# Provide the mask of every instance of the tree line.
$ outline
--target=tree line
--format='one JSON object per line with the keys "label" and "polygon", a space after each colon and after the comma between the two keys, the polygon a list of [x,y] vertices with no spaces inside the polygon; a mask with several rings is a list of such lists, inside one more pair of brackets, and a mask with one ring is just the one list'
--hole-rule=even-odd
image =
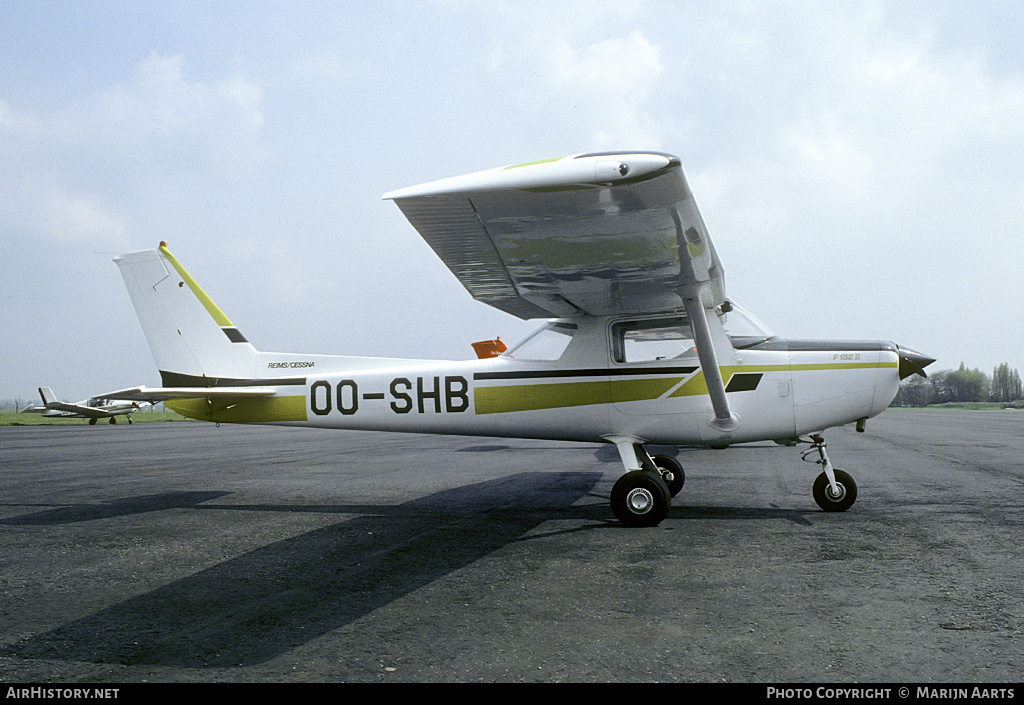
{"label": "tree line", "polygon": [[962,361],[957,370],[942,370],[931,373],[925,378],[915,375],[903,382],[891,406],[921,407],[933,404],[971,402],[988,402],[1007,403],[1024,401],[1020,374],[1006,363],[996,366],[991,377],[977,369],[969,370]]}

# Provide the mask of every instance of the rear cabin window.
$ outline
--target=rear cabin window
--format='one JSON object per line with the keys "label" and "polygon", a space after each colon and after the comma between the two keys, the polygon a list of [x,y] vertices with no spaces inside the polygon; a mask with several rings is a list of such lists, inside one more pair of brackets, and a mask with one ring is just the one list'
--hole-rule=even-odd
{"label": "rear cabin window", "polygon": [[555,322],[550,322],[520,342],[503,354],[503,357],[525,360],[546,361],[555,361],[561,358],[577,329],[575,324]]}

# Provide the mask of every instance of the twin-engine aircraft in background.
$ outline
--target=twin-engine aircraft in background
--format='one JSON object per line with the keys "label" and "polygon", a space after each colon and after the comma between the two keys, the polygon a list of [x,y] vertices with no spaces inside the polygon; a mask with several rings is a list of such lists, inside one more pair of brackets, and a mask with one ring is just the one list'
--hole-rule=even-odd
{"label": "twin-engine aircraft in background", "polygon": [[144,405],[150,405],[144,402],[105,397],[94,397],[74,403],[60,401],[49,387],[37,388],[44,406],[38,407],[33,405],[26,408],[22,413],[38,413],[45,417],[74,418],[88,418],[90,426],[96,424],[98,420],[108,420],[110,424],[115,424],[118,416],[125,416],[131,425],[131,415],[139,410]]}
{"label": "twin-engine aircraft in background", "polygon": [[255,349],[161,243],[159,248],[116,258],[162,377],[162,387],[120,390],[110,396],[160,402],[186,416],[209,421],[564,440],[615,444],[625,472],[611,490],[611,508],[624,525],[652,526],[662,521],[685,480],[682,466],[671,457],[651,457],[645,445],[724,447],[754,441],[805,442],[822,471],[813,484],[813,497],[825,511],[844,511],[853,504],[858,490],[851,476],[832,467],[821,432],[828,428],[855,422],[858,426],[890,405],[901,379],[922,369],[934,360],[890,342],[789,340],[777,337],[727,297],[722,267],[677,158],[663,153],[589,153],[494,169],[386,193],[475,299],[523,319],[549,319],[533,334],[504,352],[500,340],[482,344],[479,360],[433,361],[261,352]]}

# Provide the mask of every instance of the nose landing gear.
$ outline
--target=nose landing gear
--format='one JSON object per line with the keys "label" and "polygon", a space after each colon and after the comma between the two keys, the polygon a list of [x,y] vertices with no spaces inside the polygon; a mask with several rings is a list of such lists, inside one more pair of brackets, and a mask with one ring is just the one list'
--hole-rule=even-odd
{"label": "nose landing gear", "polygon": [[[840,512],[845,511],[853,505],[857,497],[857,485],[849,473],[833,468],[825,450],[826,444],[821,434],[812,434],[810,439],[811,448],[803,453],[801,458],[808,462],[814,462],[823,466],[823,472],[816,477],[812,487],[812,496],[821,509],[828,512]],[[810,459],[815,453],[819,454],[817,459]]]}

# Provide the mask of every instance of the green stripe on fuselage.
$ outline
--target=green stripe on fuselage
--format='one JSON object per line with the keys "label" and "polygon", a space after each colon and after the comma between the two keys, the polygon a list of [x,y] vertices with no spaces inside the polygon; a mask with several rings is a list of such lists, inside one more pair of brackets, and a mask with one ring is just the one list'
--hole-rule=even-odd
{"label": "green stripe on fuselage", "polygon": [[212,406],[204,399],[178,399],[165,401],[164,405],[180,414],[189,418],[220,423],[258,423],[307,421],[306,396],[282,396],[276,397],[253,398],[214,402]]}
{"label": "green stripe on fuselage", "polygon": [[610,399],[608,381],[582,382],[508,385],[503,386],[479,387],[474,388],[474,408],[476,414],[504,413],[518,411],[558,408],[608,403]]}
{"label": "green stripe on fuselage", "polygon": [[[817,363],[795,364],[723,366],[719,367],[724,386],[727,385],[734,374],[743,373],[792,372],[855,369],[865,369],[894,368],[898,366],[898,362],[863,362],[861,363]],[[686,396],[705,395],[709,393],[703,371],[699,371],[671,394],[670,398]]]}
{"label": "green stripe on fuselage", "polygon": [[[499,386],[477,386],[474,390],[474,408],[476,414],[505,413],[519,411],[551,409],[590,405],[654,400],[660,398],[678,385],[667,398],[707,395],[708,391],[703,373],[699,370],[683,383],[684,377],[662,377],[646,379],[625,379],[535,384],[511,384]],[[824,363],[720,366],[723,383],[727,384],[735,373],[791,372],[831,370],[896,368],[898,363],[881,361],[857,363]]]}
{"label": "green stripe on fuselage", "polygon": [[474,407],[477,414],[502,413],[515,411],[536,410],[656,399],[682,381],[682,377],[664,378],[560,383],[526,384],[485,387],[476,387],[474,391]]}

